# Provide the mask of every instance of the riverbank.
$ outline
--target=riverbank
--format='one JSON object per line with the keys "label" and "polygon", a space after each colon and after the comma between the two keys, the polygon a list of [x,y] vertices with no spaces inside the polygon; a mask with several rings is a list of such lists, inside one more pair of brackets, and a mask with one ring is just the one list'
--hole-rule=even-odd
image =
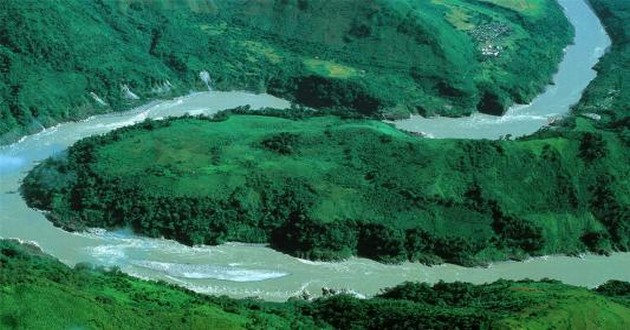
{"label": "riverbank", "polygon": [[291,329],[408,328],[420,327],[445,328],[456,326],[464,328],[480,328],[528,327],[540,323],[551,326],[626,328],[630,322],[628,310],[627,282],[612,281],[594,291],[573,287],[549,280],[539,282],[527,281],[500,281],[490,284],[476,286],[463,283],[441,283],[434,285],[407,283],[381,291],[378,298],[360,299],[346,295],[335,295],[308,301],[310,295],[304,290],[297,297],[285,303],[271,303],[252,298],[240,300],[202,295],[163,282],[143,281],[121,273],[117,267],[105,268],[82,263],[70,268],[33,247],[6,240],[0,240],[0,261],[4,269],[0,280],[0,327],[18,328],[114,327],[119,329],[194,328],[248,329],[257,328]]}
{"label": "riverbank", "polygon": [[406,131],[421,133],[433,138],[493,139],[508,138],[516,138],[532,134],[539,130],[544,128],[563,118],[570,116],[570,108],[579,102],[582,97],[582,92],[597,75],[595,66],[610,46],[611,41],[596,15],[585,1],[565,0],[559,0],[559,4],[563,7],[569,20],[575,28],[575,35],[573,43],[564,50],[564,57],[553,77],[553,83],[548,86],[528,104],[514,105],[508,109],[504,115],[499,117],[476,112],[468,117],[457,118],[437,117],[426,118],[415,114],[409,118],[392,122],[399,128]]}

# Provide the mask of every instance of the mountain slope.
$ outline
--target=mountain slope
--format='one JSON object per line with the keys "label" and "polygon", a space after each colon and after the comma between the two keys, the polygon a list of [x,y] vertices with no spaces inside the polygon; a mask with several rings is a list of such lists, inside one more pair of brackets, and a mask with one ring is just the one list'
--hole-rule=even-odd
{"label": "mountain slope", "polygon": [[[531,8],[506,7],[509,1],[482,2],[470,0],[421,2],[372,0],[368,1],[171,1],[10,1],[0,2],[0,139],[6,143],[22,135],[64,121],[80,119],[92,114],[125,109],[149,99],[183,94],[207,88],[199,78],[200,71],[208,71],[214,88],[266,91],[310,106],[350,108],[371,116],[381,113],[394,117],[414,112],[426,114],[463,115],[478,110],[499,114],[511,100],[526,102],[548,82],[571,36],[571,28],[557,5],[551,0],[533,0]],[[481,102],[489,96],[494,102]]]}

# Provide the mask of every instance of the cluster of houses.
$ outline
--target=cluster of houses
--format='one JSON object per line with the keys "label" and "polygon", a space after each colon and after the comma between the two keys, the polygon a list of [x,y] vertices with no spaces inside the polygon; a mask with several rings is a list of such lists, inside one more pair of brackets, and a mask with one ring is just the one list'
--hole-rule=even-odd
{"label": "cluster of houses", "polygon": [[497,22],[490,22],[492,23],[483,24],[478,26],[469,32],[473,39],[479,44],[482,55],[489,56],[498,57],[501,53],[503,49],[502,45],[497,45],[501,37],[512,32],[509,26],[503,23]]}

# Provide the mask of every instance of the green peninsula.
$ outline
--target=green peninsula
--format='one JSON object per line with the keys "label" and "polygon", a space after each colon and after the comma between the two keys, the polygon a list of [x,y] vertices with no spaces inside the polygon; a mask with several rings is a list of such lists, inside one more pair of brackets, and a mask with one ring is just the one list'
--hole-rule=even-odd
{"label": "green peninsula", "polygon": [[[224,114],[217,119],[187,118],[148,121],[101,136],[87,138],[72,146],[66,155],[45,161],[24,179],[24,195],[32,207],[50,210],[49,219],[65,229],[80,230],[87,227],[130,228],[147,236],[172,238],[187,244],[218,244],[225,241],[268,243],[273,247],[297,256],[316,259],[336,259],[356,255],[387,261],[451,262],[468,265],[484,261],[522,257],[528,254],[573,253],[585,251],[605,252],[628,247],[628,223],[609,221],[623,216],[625,199],[628,187],[618,180],[627,168],[629,153],[615,133],[577,130],[548,137],[518,141],[431,140],[409,135],[382,122],[322,116],[306,111],[300,120],[260,115]],[[296,110],[284,115],[296,116]],[[232,112],[249,112],[241,108]]]}

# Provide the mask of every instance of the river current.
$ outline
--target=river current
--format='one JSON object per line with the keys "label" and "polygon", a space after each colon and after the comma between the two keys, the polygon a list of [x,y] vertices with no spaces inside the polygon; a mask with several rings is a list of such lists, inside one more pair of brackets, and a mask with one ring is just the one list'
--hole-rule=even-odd
{"label": "river current", "polygon": [[[24,138],[20,142],[0,148],[0,237],[35,242],[46,252],[71,265],[81,262],[120,267],[125,272],[142,278],[163,280],[184,286],[199,292],[211,294],[225,294],[235,297],[257,296],[269,300],[281,301],[306,289],[316,294],[324,287],[349,289],[366,296],[378,293],[379,289],[406,281],[467,281],[475,283],[491,282],[497,279],[554,278],[569,284],[592,287],[611,279],[630,280],[630,253],[615,253],[609,257],[586,255],[581,258],[560,256],[534,258],[523,262],[500,262],[485,268],[468,268],[447,264],[431,267],[410,263],[387,265],[360,258],[333,263],[306,261],[277,252],[260,245],[229,243],[213,247],[188,247],[172,241],[139,237],[125,231],[112,232],[98,229],[83,233],[69,233],[54,227],[40,212],[28,208],[17,192],[21,179],[38,162],[63,150],[81,138],[102,133],[149,118],[159,118],[184,114],[212,113],[224,109],[247,104],[255,108],[265,107],[288,108],[289,102],[264,94],[258,95],[236,91],[198,93],[168,101],[157,101],[124,113],[96,116],[81,122],[65,123]],[[559,72],[554,76],[555,85],[551,86],[530,105],[511,108],[505,117],[498,118],[479,115],[461,119],[423,119],[398,122],[398,127],[424,132],[439,137],[496,138],[500,135],[511,134],[516,136],[533,132],[546,123],[547,118],[566,113],[570,105],[578,101],[582,90],[595,75],[590,69],[610,44],[599,21],[582,0],[559,0],[576,29],[575,45],[569,46]]]}
{"label": "river current", "polygon": [[575,35],[574,44],[567,47],[562,61],[557,72],[553,77],[553,84],[546,87],[545,91],[536,97],[529,105],[514,105],[501,117],[477,113],[465,118],[449,118],[445,117],[427,118],[416,116],[395,123],[397,127],[405,130],[425,133],[428,137],[441,138],[449,138],[496,139],[509,134],[513,137],[517,137],[534,133],[542,127],[567,113],[570,106],[578,102],[584,89],[591,80],[595,78],[596,73],[592,68],[610,45],[610,40],[599,20],[594,13],[583,0],[558,0],[575,29]]}

